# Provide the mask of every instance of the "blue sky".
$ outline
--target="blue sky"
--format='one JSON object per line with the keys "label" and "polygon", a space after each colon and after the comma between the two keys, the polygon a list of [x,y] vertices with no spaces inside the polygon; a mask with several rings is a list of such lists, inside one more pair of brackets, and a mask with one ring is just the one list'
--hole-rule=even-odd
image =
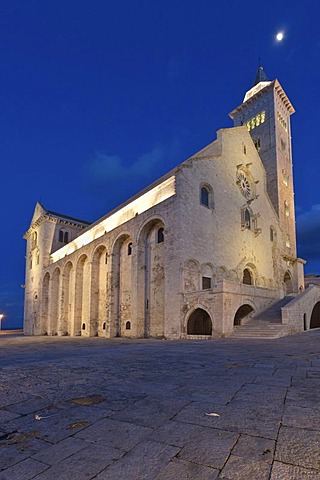
{"label": "blue sky", "polygon": [[[320,61],[320,4],[319,0],[258,2],[249,0],[221,2],[217,0],[83,1],[6,0],[0,3],[0,88],[1,210],[2,220],[0,286],[0,310],[7,314],[2,327],[22,326],[25,243],[21,236],[27,231],[37,199],[50,210],[93,221],[213,140],[217,129],[232,126],[228,113],[242,102],[245,91],[251,87],[260,58],[269,79],[278,78],[297,111],[292,118],[293,155],[299,256],[308,260],[306,273],[320,273],[320,199],[318,183],[320,178],[319,91]],[[284,41],[276,43],[275,36],[278,31],[284,31]]]}

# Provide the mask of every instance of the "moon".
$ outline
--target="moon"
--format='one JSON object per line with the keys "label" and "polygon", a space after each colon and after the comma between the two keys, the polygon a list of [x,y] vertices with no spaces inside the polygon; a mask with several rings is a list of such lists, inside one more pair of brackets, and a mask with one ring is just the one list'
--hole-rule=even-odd
{"label": "moon", "polygon": [[277,33],[276,38],[278,42],[279,40],[279,42],[283,40],[284,36],[282,32],[278,32],[280,33]]}

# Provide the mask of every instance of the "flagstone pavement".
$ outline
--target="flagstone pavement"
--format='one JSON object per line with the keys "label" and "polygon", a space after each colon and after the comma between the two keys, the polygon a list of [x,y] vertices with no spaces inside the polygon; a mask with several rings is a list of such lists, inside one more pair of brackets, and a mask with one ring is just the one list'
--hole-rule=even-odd
{"label": "flagstone pavement", "polygon": [[25,337],[21,335],[0,335],[0,480],[92,480],[212,480],[216,479],[235,480],[320,480],[320,328],[304,333],[274,340],[247,340],[227,339],[200,341],[135,340],[92,338],[48,337]]}

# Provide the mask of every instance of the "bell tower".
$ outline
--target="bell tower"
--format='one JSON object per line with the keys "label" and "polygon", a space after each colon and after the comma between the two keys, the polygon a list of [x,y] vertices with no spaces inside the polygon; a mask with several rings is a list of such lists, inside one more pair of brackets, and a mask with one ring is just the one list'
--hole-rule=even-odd
{"label": "bell tower", "polygon": [[290,117],[295,111],[291,103],[278,80],[269,81],[263,69],[259,65],[252,88],[246,92],[243,103],[229,114],[234,122],[234,126],[245,125],[250,133],[255,146],[265,167],[267,179],[267,191],[279,220],[281,230],[278,234],[283,237],[278,239],[282,244],[283,255],[291,261],[296,261],[296,239],[295,224],[293,178],[292,159]]}

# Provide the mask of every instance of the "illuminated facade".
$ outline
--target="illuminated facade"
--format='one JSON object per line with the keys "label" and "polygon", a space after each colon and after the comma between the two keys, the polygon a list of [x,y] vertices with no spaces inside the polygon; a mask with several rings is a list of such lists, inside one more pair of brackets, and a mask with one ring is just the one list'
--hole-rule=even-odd
{"label": "illuminated facade", "polygon": [[229,335],[242,318],[259,312],[286,295],[298,293],[303,281],[303,261],[296,258],[296,246],[290,127],[290,115],[295,111],[278,81],[268,81],[260,66],[254,87],[247,92],[243,103],[230,114],[235,126],[217,131],[217,139],[146,189],[104,217],[92,224],[48,211],[38,202],[29,228],[25,235],[27,242],[24,330],[26,334],[142,337],[194,338]]}

